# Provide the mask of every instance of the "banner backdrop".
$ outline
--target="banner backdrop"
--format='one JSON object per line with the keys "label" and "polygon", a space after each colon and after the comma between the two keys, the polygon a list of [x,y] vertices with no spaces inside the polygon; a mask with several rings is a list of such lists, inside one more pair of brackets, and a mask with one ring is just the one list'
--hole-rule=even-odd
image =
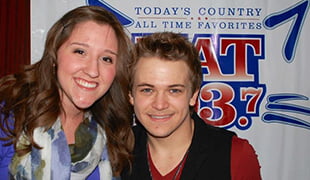
{"label": "banner backdrop", "polygon": [[196,109],[199,115],[208,123],[235,131],[240,137],[248,139],[255,149],[258,155],[263,179],[270,180],[310,180],[310,103],[309,99],[310,95],[309,71],[310,65],[308,54],[310,43],[310,25],[308,12],[309,6],[309,0],[236,0],[232,1],[222,0],[133,0],[129,1],[117,0],[64,0],[52,1],[32,0],[31,17],[32,63],[36,62],[42,55],[46,33],[53,23],[69,10],[82,5],[96,5],[101,6],[113,12],[128,30],[128,34],[134,42],[141,36],[158,31],[172,31],[182,33],[196,46],[200,53],[204,81],[201,89],[201,93]]}

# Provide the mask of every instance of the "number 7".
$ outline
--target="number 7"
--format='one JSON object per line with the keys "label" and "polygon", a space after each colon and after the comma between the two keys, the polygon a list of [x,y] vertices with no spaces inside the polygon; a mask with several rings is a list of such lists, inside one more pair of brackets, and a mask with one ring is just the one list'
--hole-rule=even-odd
{"label": "number 7", "polygon": [[288,38],[284,44],[284,48],[283,55],[285,59],[289,64],[293,61],[296,49],[296,45],[299,38],[300,32],[307,13],[309,5],[309,0],[305,0],[305,1],[298,3],[295,5],[282,12],[283,11],[276,13],[272,14],[266,17],[264,21],[264,26],[268,29],[273,29],[287,22],[292,19],[293,19],[293,23],[288,33]]}

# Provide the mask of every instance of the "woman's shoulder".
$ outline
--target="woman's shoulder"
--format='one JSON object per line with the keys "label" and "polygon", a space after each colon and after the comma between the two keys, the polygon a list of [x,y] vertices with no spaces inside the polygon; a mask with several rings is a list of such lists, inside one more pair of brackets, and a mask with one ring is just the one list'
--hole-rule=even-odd
{"label": "woman's shoulder", "polygon": [[[12,158],[14,156],[14,152],[15,153],[13,144],[7,145],[6,145],[8,141],[0,140],[0,173],[2,178],[7,179],[8,179],[8,172],[9,172],[8,168]],[[0,137],[3,138],[1,137],[5,138],[7,135],[2,129],[1,127],[0,129]]]}
{"label": "woman's shoulder", "polygon": [[[9,116],[5,122],[4,119],[5,118],[4,114],[0,113],[0,122],[1,126],[0,131],[0,165],[2,168],[3,163],[8,163],[5,161],[10,161],[12,157],[14,154],[14,148],[13,144],[9,145],[7,145],[9,141],[4,139],[8,137],[8,133],[4,130],[8,130],[14,127],[13,122],[14,124],[14,119],[13,114],[9,114]],[[1,101],[0,105],[0,109],[3,108],[5,103]]]}
{"label": "woman's shoulder", "polygon": [[[3,130],[6,129],[14,127],[9,125],[4,125],[6,124],[2,122],[2,114],[0,114],[1,124],[2,127],[0,129],[0,162],[1,160],[0,164],[2,164],[2,161],[9,157],[10,159],[12,155],[13,157],[14,151],[13,144],[9,145],[7,145],[9,141],[4,139],[8,137],[8,133]],[[13,121],[12,118],[10,118],[8,123],[12,122],[13,125]],[[6,127],[9,126],[11,127]]]}

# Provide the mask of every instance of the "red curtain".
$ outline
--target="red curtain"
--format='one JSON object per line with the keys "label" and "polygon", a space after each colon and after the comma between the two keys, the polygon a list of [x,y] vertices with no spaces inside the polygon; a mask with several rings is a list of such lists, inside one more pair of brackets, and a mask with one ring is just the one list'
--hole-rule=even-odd
{"label": "red curtain", "polygon": [[26,64],[30,64],[30,0],[0,0],[0,77],[9,74],[14,73],[19,70],[20,70],[22,66]]}

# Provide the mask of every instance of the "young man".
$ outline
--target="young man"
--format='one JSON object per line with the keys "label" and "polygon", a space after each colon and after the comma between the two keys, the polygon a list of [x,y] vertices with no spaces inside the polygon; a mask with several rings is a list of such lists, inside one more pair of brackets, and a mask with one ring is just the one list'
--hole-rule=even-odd
{"label": "young man", "polygon": [[131,64],[130,89],[131,87],[130,100],[134,108],[135,114],[138,120],[137,124],[134,128],[135,136],[135,141],[134,159],[132,167],[127,171],[123,173],[122,179],[143,180],[176,180],[180,179],[185,180],[194,180],[214,179],[218,180],[227,179],[249,179],[253,180],[260,179],[260,167],[254,150],[247,140],[238,138],[235,133],[219,128],[208,125],[195,113],[193,107],[195,104],[198,96],[202,78],[201,67],[198,53],[194,46],[181,35],[169,32],[155,33],[139,40],[136,46],[137,59]]}

